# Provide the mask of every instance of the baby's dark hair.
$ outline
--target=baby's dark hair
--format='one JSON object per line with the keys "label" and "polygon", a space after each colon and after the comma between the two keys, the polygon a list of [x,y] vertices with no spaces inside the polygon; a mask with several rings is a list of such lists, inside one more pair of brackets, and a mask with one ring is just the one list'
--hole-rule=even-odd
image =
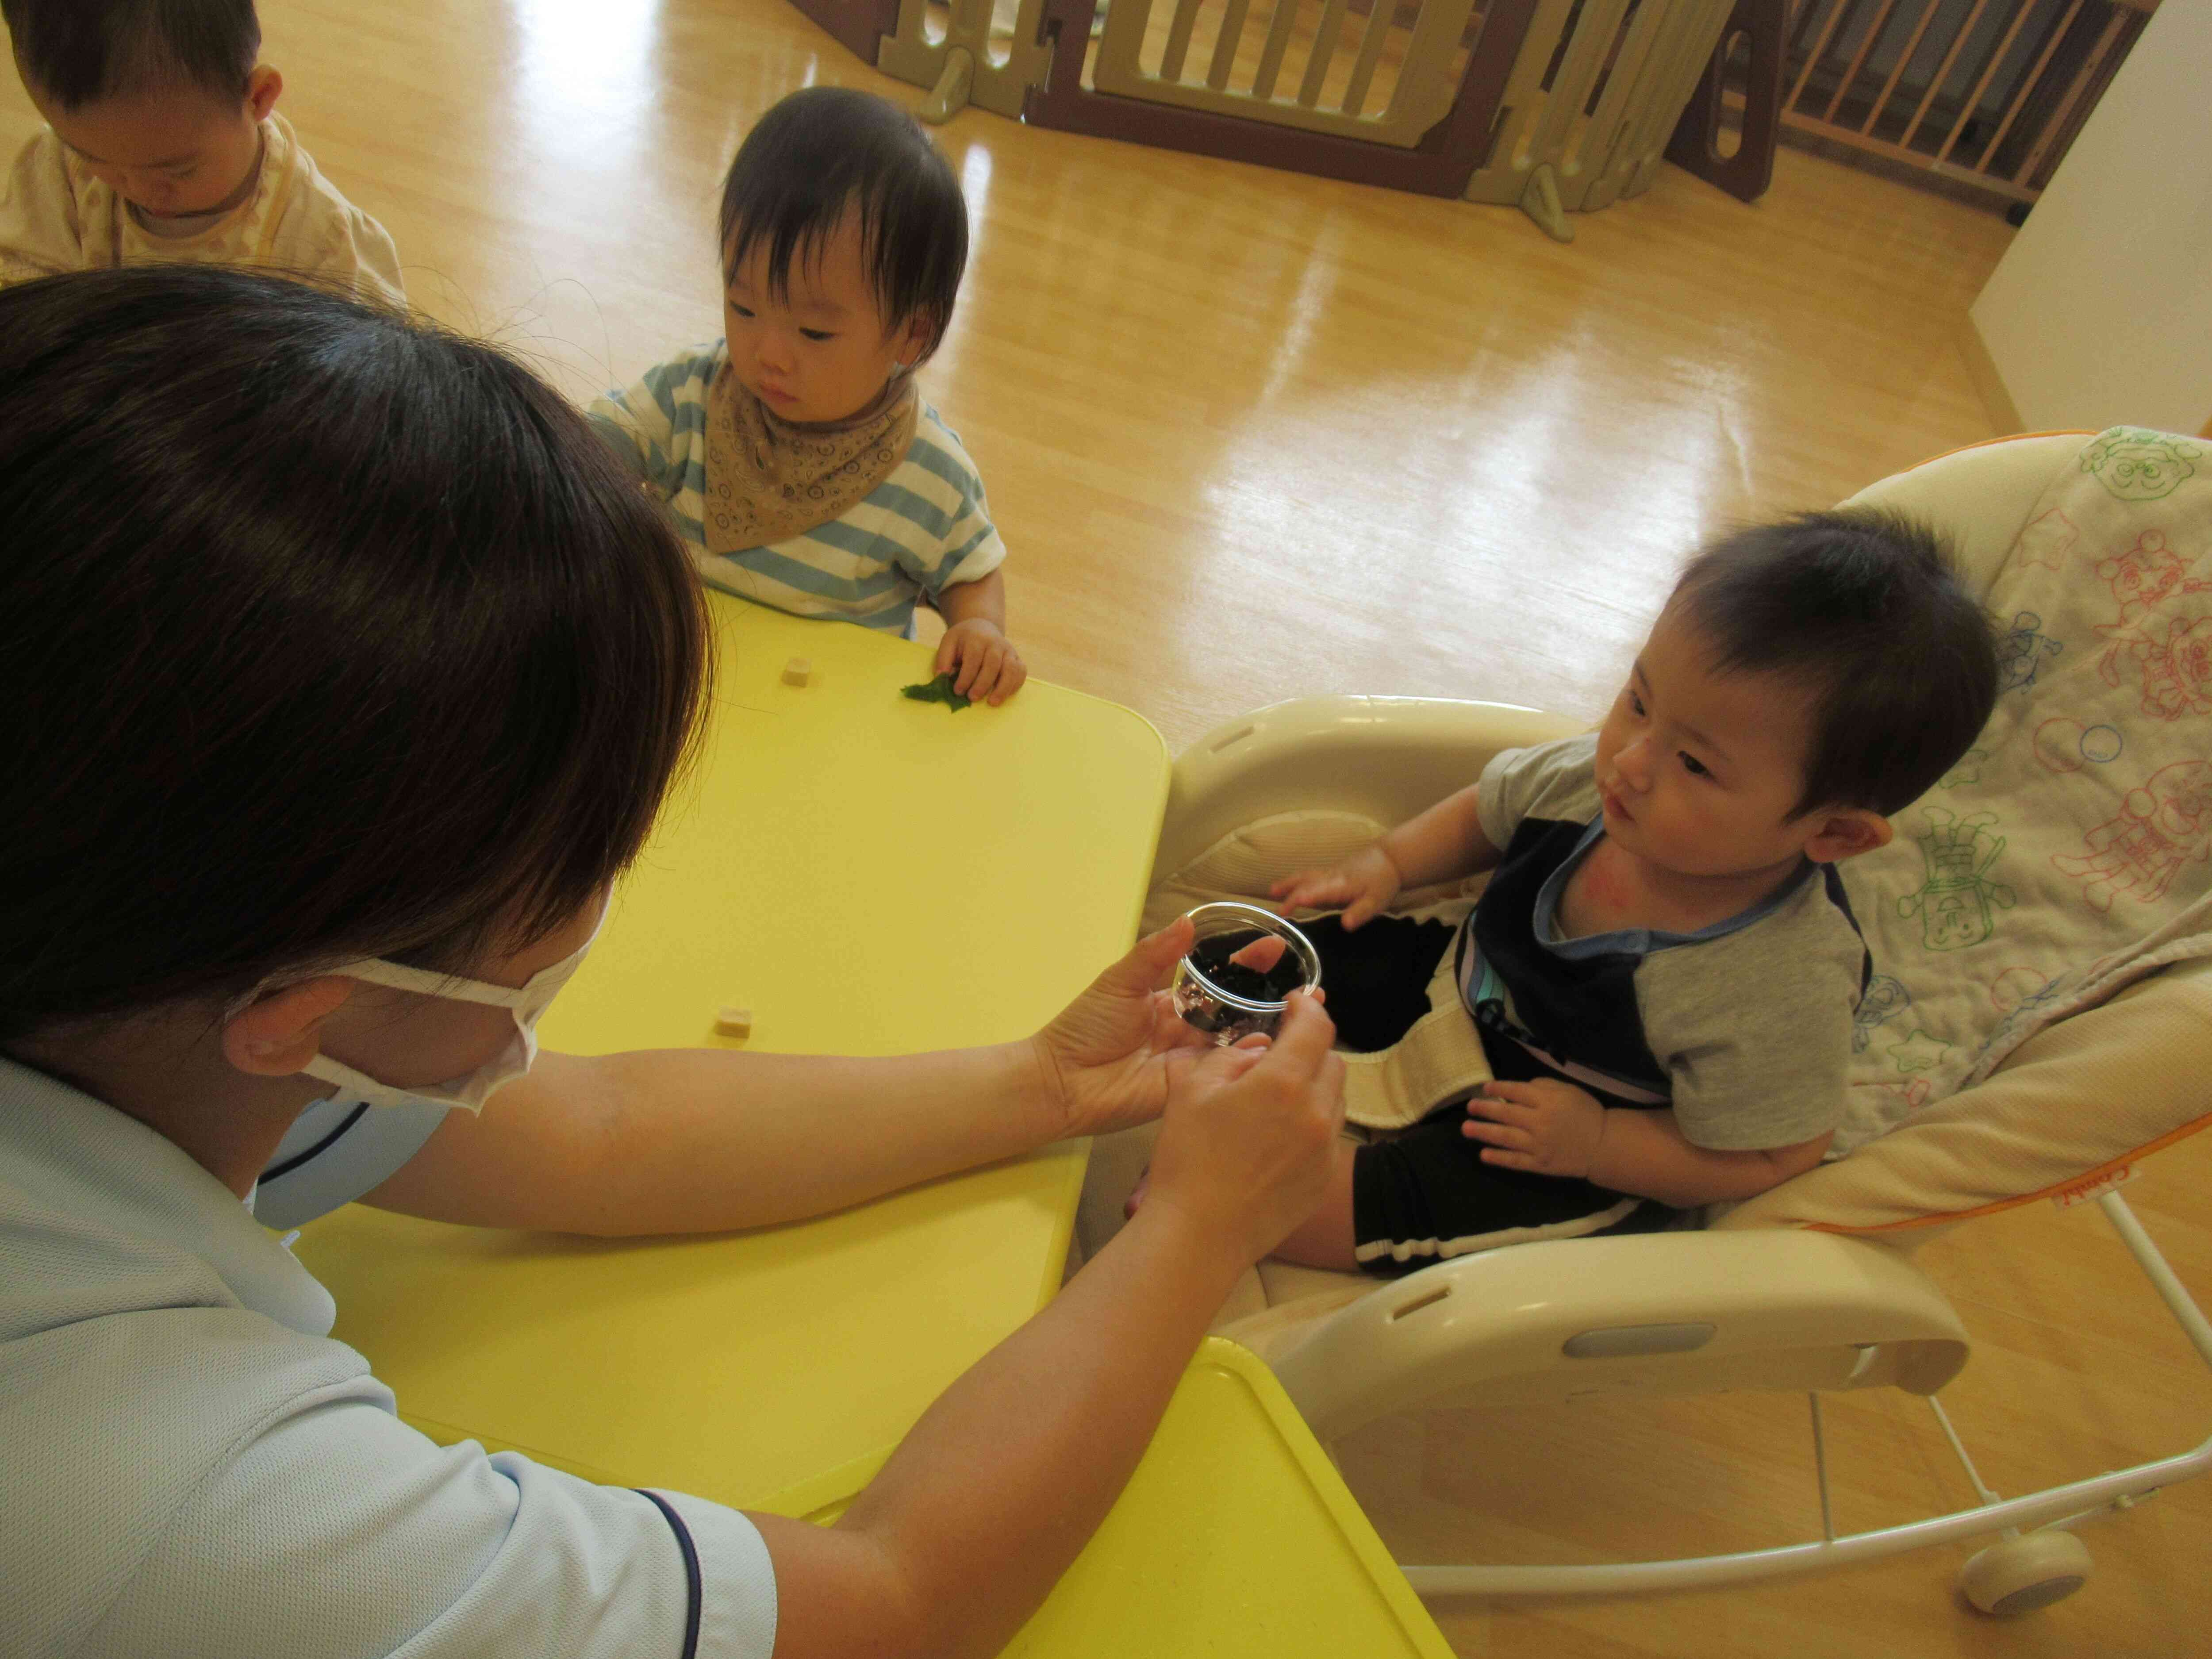
{"label": "baby's dark hair", "polygon": [[1857,806],[1890,816],[1929,789],[1966,752],[1989,718],[1999,685],[1995,641],[1987,612],[1961,583],[1944,545],[1931,531],[1899,515],[1868,509],[1818,512],[1736,532],[1711,544],[1687,566],[1668,603],[1705,638],[1714,672],[1773,675],[1798,683],[1810,693],[1811,740],[1802,794],[1792,816],[1828,806]]}
{"label": "baby's dark hair", "polygon": [[692,740],[712,657],[699,586],[670,526],[568,402],[502,352],[279,276],[216,267],[168,265],[62,275],[0,290],[0,1042],[174,1003],[225,1001],[269,981],[379,955],[456,970],[549,933],[577,914],[636,853]]}
{"label": "baby's dark hair", "polygon": [[185,87],[198,88],[220,100],[245,100],[262,37],[252,0],[0,0],[0,4],[23,76],[36,89],[69,110],[114,95]]}
{"label": "baby's dark hair", "polygon": [[757,246],[763,247],[775,297],[785,297],[792,268],[817,258],[824,241],[849,214],[858,222],[863,260],[883,314],[892,328],[918,318],[928,323],[929,340],[921,359],[933,355],[948,327],[968,257],[969,228],[965,199],[948,163],[914,116],[882,98],[848,88],[817,87],[792,94],[767,112],[742,143],[725,179],[720,216],[720,239],[726,278]]}

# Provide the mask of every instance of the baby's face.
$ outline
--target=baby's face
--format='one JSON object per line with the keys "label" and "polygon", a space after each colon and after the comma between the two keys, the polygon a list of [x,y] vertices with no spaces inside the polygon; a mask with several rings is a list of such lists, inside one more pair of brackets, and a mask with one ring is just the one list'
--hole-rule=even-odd
{"label": "baby's face", "polygon": [[196,88],[125,94],[65,109],[33,88],[33,100],[56,133],[92,174],[147,215],[167,217],[202,213],[228,204],[246,183],[259,157],[258,121],[276,96],[270,86],[262,103],[262,88],[275,79],[274,71],[261,68],[246,100],[229,105]]}
{"label": "baby's face", "polygon": [[1656,625],[1601,730],[1595,763],[1607,834],[1622,848],[1668,872],[1694,876],[1735,876],[1793,864],[1804,852],[1817,817],[1791,818],[1802,790],[1810,734],[1810,716],[1803,690],[1771,675],[1711,673],[1707,643],[1695,629],[1669,610]]}
{"label": "baby's face", "polygon": [[878,397],[899,364],[915,362],[927,344],[927,326],[918,320],[896,327],[885,321],[864,264],[859,229],[849,217],[806,256],[793,259],[786,293],[777,294],[770,280],[766,245],[757,243],[731,274],[725,295],[725,325],[732,369],[743,385],[784,421],[805,423],[838,422],[858,413]]}

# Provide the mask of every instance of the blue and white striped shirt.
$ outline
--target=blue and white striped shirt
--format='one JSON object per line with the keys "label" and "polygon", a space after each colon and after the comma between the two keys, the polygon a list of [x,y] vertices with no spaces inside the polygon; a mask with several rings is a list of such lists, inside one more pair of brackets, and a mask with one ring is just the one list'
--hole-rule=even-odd
{"label": "blue and white striped shirt", "polygon": [[592,422],[650,490],[664,500],[704,580],[741,596],[801,616],[833,617],[911,637],[917,599],[934,599],[946,586],[981,579],[1000,567],[1006,550],[988,515],[981,480],[959,439],[926,402],[921,404],[908,453],[887,479],[848,512],[793,538],[726,556],[708,552],[703,525],[708,389],[726,360],[726,345],[719,339],[649,368],[635,386],[595,398],[587,411]]}

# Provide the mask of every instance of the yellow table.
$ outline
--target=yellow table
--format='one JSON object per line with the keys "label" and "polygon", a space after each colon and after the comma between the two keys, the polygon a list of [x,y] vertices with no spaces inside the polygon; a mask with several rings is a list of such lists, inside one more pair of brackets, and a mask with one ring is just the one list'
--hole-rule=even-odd
{"label": "yellow table", "polygon": [[[718,1005],[750,1006],[755,1048],[797,1052],[887,1053],[1002,1040],[1036,1029],[1132,939],[1165,794],[1168,762],[1157,732],[1127,709],[1034,681],[1005,708],[955,711],[897,695],[931,672],[927,651],[844,624],[808,623],[717,596],[718,703],[709,747],[622,889],[598,946],[540,1028],[547,1047],[579,1052],[725,1043],[710,1029]],[[1060,1280],[1086,1150],[1079,1142],[939,1182],[806,1224],[722,1237],[613,1243],[441,1226],[352,1206],[307,1228],[297,1254],[337,1299],[337,1335],[367,1353],[410,1422],[442,1441],[474,1437],[601,1480],[672,1486],[742,1505],[840,1468],[872,1468],[946,1384],[1047,1300]],[[812,663],[807,687],[782,683],[791,657]]]}
{"label": "yellow table", "polygon": [[[1271,1373],[1243,1347],[1210,1338],[1192,1361],[1139,1467],[1100,1529],[1042,1606],[1002,1654],[1005,1659],[1450,1659],[1452,1652]],[[834,1520],[872,1471],[857,1470],[779,1495],[765,1507],[825,1523]]]}

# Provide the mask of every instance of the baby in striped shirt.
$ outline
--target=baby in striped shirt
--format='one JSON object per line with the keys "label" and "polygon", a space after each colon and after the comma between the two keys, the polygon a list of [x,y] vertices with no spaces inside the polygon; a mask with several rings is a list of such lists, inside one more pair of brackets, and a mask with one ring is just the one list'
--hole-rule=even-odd
{"label": "baby in striped shirt", "polygon": [[635,385],[594,400],[589,416],[653,495],[665,501],[701,574],[712,584],[790,612],[840,619],[913,637],[917,602],[936,608],[948,626],[934,665],[963,696],[998,705],[1019,690],[1028,671],[1005,632],[1004,550],[975,469],[959,439],[918,395],[913,372],[942,342],[964,268],[969,240],[965,202],[950,168],[914,118],[888,101],[851,89],[814,87],[782,100],[746,137],[725,180],[719,227],[724,260],[726,337],[649,368]]}

